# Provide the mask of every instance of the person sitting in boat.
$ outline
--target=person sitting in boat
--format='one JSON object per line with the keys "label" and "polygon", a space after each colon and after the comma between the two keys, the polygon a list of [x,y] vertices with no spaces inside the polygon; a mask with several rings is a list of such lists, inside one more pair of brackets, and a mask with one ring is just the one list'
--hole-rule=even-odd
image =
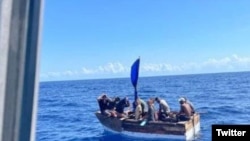
{"label": "person sitting in boat", "polygon": [[161,99],[157,97],[156,96],[155,100],[158,104],[159,102],[159,107],[158,116],[160,120],[164,120],[169,116],[170,112],[170,108],[168,104],[164,99]]}
{"label": "person sitting in boat", "polygon": [[108,98],[107,107],[109,113],[111,113],[111,116],[116,117],[117,117],[117,115],[115,109],[117,104],[119,103],[120,99],[119,97],[116,97],[112,99]]}
{"label": "person sitting in boat", "polygon": [[136,100],[136,104],[135,115],[135,120],[137,120],[141,119],[142,115],[142,108],[140,99],[139,98]]}
{"label": "person sitting in boat", "polygon": [[104,115],[111,116],[111,112],[108,110],[108,104],[110,101],[110,99],[108,98],[106,94],[102,94],[102,95],[97,98],[97,99],[101,113]]}
{"label": "person sitting in boat", "polygon": [[193,115],[195,112],[194,106],[193,105],[190,101],[190,99],[189,101],[186,97],[182,97],[185,99],[185,103],[189,104],[192,110]]}
{"label": "person sitting in boat", "polygon": [[149,121],[156,121],[157,120],[157,116],[154,105],[154,100],[153,99],[149,99],[147,102],[148,106],[148,110],[147,119]]}
{"label": "person sitting in boat", "polygon": [[106,107],[110,110],[115,110],[116,105],[119,103],[120,99],[119,97],[115,97],[115,98],[109,100],[108,103],[108,107]]}
{"label": "person sitting in boat", "polygon": [[124,112],[124,108],[131,106],[130,105],[130,101],[129,103],[128,97],[126,97],[124,98],[118,102],[117,106],[116,104],[116,110],[115,108],[117,115],[117,117],[123,118],[121,117],[127,117],[128,115]]}
{"label": "person sitting in boat", "polygon": [[138,97],[139,100],[141,105],[142,111],[141,115],[143,116],[141,117],[144,117],[148,111],[148,107],[146,102],[142,99]]}
{"label": "person sitting in boat", "polygon": [[180,106],[180,110],[178,114],[177,115],[178,120],[182,121],[186,121],[189,120],[192,115],[192,109],[190,105],[185,102],[185,98],[180,98],[179,100]]}
{"label": "person sitting in boat", "polygon": [[[140,98],[139,97],[137,98],[140,102],[142,110],[141,116],[143,117],[147,114],[148,110],[148,106],[146,102]],[[136,101],[137,104],[137,99]],[[137,105],[136,103],[135,105]],[[135,112],[135,111],[134,110],[134,112]]]}

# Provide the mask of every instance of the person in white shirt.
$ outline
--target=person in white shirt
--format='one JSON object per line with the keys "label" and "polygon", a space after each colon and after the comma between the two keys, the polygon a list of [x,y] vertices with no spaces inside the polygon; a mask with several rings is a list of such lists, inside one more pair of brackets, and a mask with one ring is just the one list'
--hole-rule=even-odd
{"label": "person in white shirt", "polygon": [[137,99],[136,103],[135,116],[135,120],[137,120],[141,119],[142,112],[142,108],[140,99]]}
{"label": "person in white shirt", "polygon": [[163,117],[163,119],[169,116],[170,112],[170,107],[168,103],[163,99],[161,99],[157,97],[156,96],[155,100],[159,105],[159,110],[158,115],[159,119],[162,119]]}

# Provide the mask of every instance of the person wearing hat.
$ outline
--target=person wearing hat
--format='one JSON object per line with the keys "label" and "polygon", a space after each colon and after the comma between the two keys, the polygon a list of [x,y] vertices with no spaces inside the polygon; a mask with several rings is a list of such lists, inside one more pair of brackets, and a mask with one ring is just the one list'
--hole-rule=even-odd
{"label": "person wearing hat", "polygon": [[179,120],[184,121],[189,120],[192,115],[192,109],[190,105],[186,103],[185,97],[184,99],[183,97],[179,99],[180,106],[180,110],[178,114],[177,115]]}

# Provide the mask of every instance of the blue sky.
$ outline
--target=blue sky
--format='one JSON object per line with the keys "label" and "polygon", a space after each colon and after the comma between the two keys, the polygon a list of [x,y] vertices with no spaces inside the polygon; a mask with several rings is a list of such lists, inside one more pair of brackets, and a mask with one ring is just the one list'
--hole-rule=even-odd
{"label": "blue sky", "polygon": [[41,57],[40,81],[46,81],[103,78],[129,77],[129,70],[133,62],[140,56],[141,60],[140,76],[171,75],[198,73],[229,72],[234,71],[250,71],[250,1],[246,0],[211,0],[207,1],[181,0],[170,1],[166,0],[127,0],[123,1],[111,0],[106,1],[96,0],[46,0],[44,6]]}

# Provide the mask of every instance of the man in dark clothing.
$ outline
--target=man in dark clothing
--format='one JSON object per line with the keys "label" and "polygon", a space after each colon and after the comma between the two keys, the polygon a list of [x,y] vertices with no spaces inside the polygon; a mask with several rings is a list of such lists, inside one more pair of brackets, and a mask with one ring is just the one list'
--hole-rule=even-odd
{"label": "man in dark clothing", "polygon": [[106,107],[110,110],[114,110],[118,103],[119,103],[120,99],[119,97],[115,97],[115,98],[108,100],[108,107]]}
{"label": "man in dark clothing", "polygon": [[116,110],[115,108],[118,117],[126,117],[127,116],[124,112],[124,108],[131,106],[130,105],[129,101],[127,97],[123,98],[125,99],[120,100],[116,106]]}
{"label": "man in dark clothing", "polygon": [[101,113],[104,115],[111,116],[111,114],[108,109],[108,102],[110,102],[110,100],[107,96],[106,94],[102,94],[102,95],[97,98],[97,99]]}

